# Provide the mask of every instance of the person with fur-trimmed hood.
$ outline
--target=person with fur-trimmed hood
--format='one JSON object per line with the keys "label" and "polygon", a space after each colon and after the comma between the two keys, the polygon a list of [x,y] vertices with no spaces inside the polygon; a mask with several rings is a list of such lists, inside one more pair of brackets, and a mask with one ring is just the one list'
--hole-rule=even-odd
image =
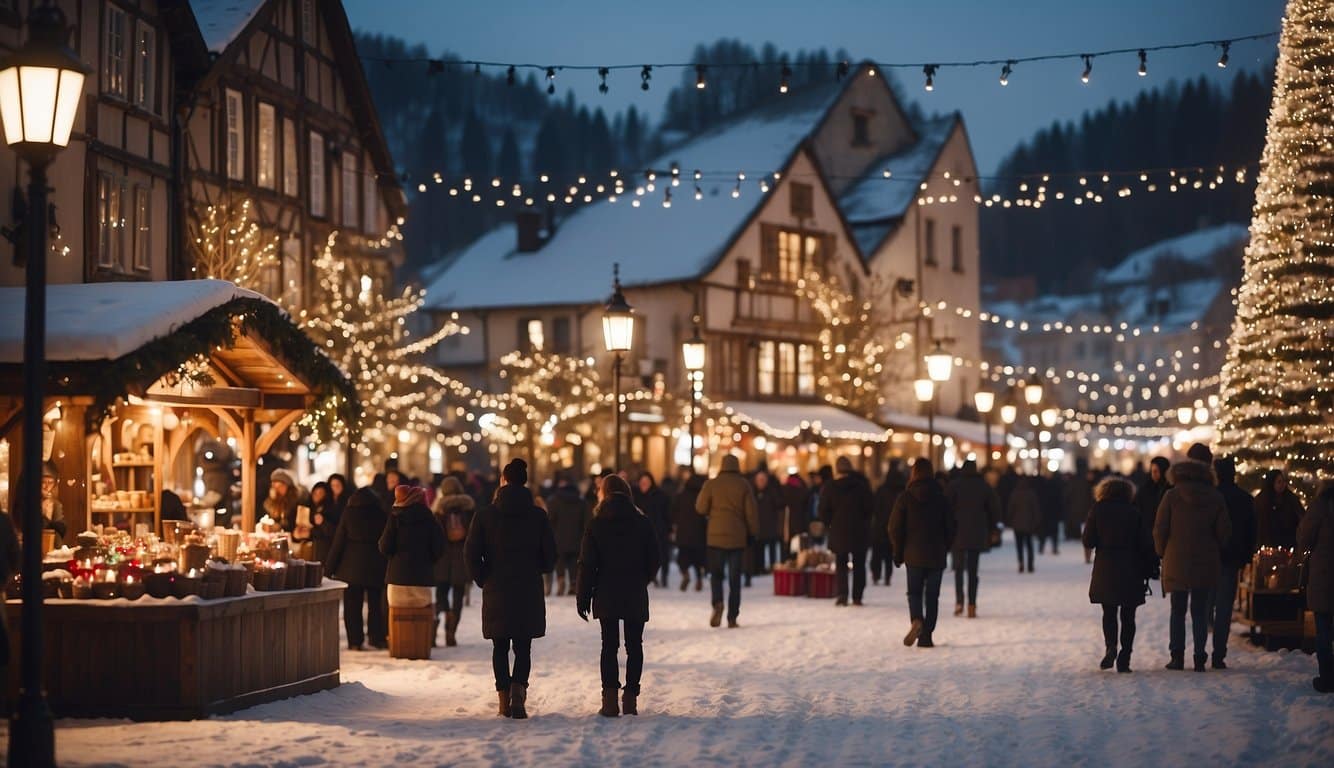
{"label": "person with fur-trimmed hood", "polygon": [[[1145,602],[1146,583],[1156,561],[1153,542],[1141,520],[1140,510],[1133,504],[1134,486],[1122,477],[1110,476],[1096,486],[1093,493],[1094,503],[1085,522],[1082,539],[1085,549],[1095,552],[1089,592],[1090,602],[1103,606],[1102,624],[1106,653],[1099,665],[1101,669],[1115,668],[1122,673],[1131,673],[1130,661],[1136,629],[1135,618],[1137,607]],[[1120,648],[1118,652],[1118,614]]]}
{"label": "person with fur-trimmed hood", "polygon": [[475,501],[465,491],[459,479],[453,476],[446,476],[441,480],[436,497],[432,504],[432,511],[445,534],[446,544],[443,554],[435,563],[436,595],[436,610],[445,613],[446,647],[457,647],[457,632],[469,579],[467,559],[465,548],[467,535],[475,510]]}
{"label": "person with fur-trimmed hood", "polygon": [[1173,465],[1168,472],[1168,481],[1174,486],[1166,491],[1160,500],[1153,529],[1156,551],[1162,559],[1162,589],[1171,596],[1170,639],[1169,649],[1171,656],[1167,669],[1184,670],[1185,616],[1188,606],[1191,614],[1194,645],[1194,670],[1200,672],[1205,671],[1210,595],[1216,585],[1220,570],[1221,551],[1232,531],[1224,499],[1217,489],[1210,449],[1197,442],[1188,449],[1187,460]]}

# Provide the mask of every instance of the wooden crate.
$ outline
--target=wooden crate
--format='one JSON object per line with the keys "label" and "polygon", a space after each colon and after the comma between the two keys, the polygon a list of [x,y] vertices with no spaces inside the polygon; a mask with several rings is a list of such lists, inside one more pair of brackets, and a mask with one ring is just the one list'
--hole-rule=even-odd
{"label": "wooden crate", "polygon": [[389,653],[391,658],[412,659],[429,659],[434,631],[435,610],[433,604],[427,606],[410,608],[389,606]]}
{"label": "wooden crate", "polygon": [[[328,580],[318,589],[263,593],[208,601],[142,600],[133,603],[65,600],[47,601],[43,608],[45,684],[51,709],[60,717],[112,717],[139,720],[188,720],[223,714],[263,703],[339,686],[339,609],[345,584]],[[16,654],[10,668],[10,701],[17,690],[21,635],[16,630],[10,636]],[[11,627],[20,627],[21,603],[6,603]]]}

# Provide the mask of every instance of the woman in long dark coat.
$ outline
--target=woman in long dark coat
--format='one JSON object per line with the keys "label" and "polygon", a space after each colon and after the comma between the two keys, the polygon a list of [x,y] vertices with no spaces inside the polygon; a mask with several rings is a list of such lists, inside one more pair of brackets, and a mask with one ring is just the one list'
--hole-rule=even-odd
{"label": "woman in long dark coat", "polygon": [[1298,533],[1298,542],[1301,547],[1310,551],[1308,569],[1307,607],[1314,613],[1316,629],[1316,652],[1319,674],[1312,682],[1315,690],[1322,693],[1334,693],[1334,483],[1326,479],[1311,507],[1302,520]]}
{"label": "woman in long dark coat", "polygon": [[[326,566],[328,572],[349,585],[344,592],[344,622],[350,650],[361,650],[367,634],[373,648],[387,648],[388,623],[385,608],[385,577],[388,560],[379,550],[378,543],[387,523],[388,515],[375,494],[369,488],[361,488],[352,493],[334,535]],[[362,613],[363,599],[368,606],[367,626],[363,629]]]}
{"label": "woman in long dark coat", "polygon": [[655,580],[661,557],[654,524],[633,504],[629,485],[620,476],[609,476],[599,486],[599,504],[583,537],[576,586],[578,615],[586,621],[590,610],[601,624],[601,648],[602,716],[618,717],[617,694],[620,689],[618,651],[623,623],[627,662],[622,707],[626,715],[637,715],[637,702],[643,665],[643,631],[649,617],[649,597],[647,585]]}
{"label": "woman in long dark coat", "polygon": [[[1131,483],[1118,477],[1107,477],[1094,490],[1095,505],[1090,510],[1082,536],[1084,547],[1095,551],[1089,594],[1091,603],[1103,605],[1102,623],[1106,652],[1099,665],[1102,670],[1116,666],[1118,672],[1128,673],[1136,628],[1135,617],[1137,607],[1145,602],[1145,584],[1156,561],[1153,543],[1141,518],[1141,512],[1133,502],[1135,490]],[[1118,613],[1120,649],[1118,653]]]}
{"label": "woman in long dark coat", "polygon": [[953,515],[943,491],[936,480],[930,460],[921,457],[912,466],[907,489],[897,500],[890,516],[889,529],[895,564],[907,566],[907,586],[911,627],[904,639],[904,645],[933,648],[933,632],[936,624],[941,581],[955,534]]}
{"label": "woman in long dark coat", "polygon": [[[652,473],[644,472],[639,475],[635,491],[632,495],[633,504],[639,508],[652,524],[659,547],[659,558],[661,573],[654,581],[660,586],[665,587],[669,586],[671,541],[669,536],[672,524],[670,510],[671,498],[657,485]],[[599,500],[603,496],[599,487]]]}
{"label": "woman in long dark coat", "polygon": [[[526,695],[531,667],[531,640],[545,636],[546,625],[543,575],[554,570],[556,551],[554,536],[546,513],[537,506],[527,486],[527,464],[517,458],[503,469],[503,484],[496,492],[493,503],[474,516],[466,544],[466,551],[470,575],[482,591],[483,636],[493,642],[493,663],[500,716],[526,719]],[[514,665],[510,668],[509,653],[514,652]]]}
{"label": "woman in long dark coat", "polygon": [[460,622],[466,588],[469,579],[465,543],[475,510],[475,502],[464,490],[462,484],[456,477],[446,475],[441,482],[432,510],[445,533],[446,543],[444,553],[436,563],[435,569],[436,591],[436,609],[446,614],[446,647],[457,647],[457,628]]}
{"label": "woman in long dark coat", "polygon": [[1288,486],[1287,479],[1281,470],[1270,470],[1263,475],[1261,490],[1255,496],[1255,509],[1257,524],[1257,538],[1259,546],[1273,546],[1291,548],[1296,546],[1297,530],[1304,513],[1301,502]]}

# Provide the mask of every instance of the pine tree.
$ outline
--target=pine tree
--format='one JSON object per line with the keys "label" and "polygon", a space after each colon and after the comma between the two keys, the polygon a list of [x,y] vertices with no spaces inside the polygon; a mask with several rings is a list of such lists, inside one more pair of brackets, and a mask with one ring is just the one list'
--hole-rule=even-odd
{"label": "pine tree", "polygon": [[1334,125],[1334,81],[1328,71],[1334,52],[1334,8],[1325,0],[1289,0],[1281,36],[1276,78],[1237,312],[1222,373],[1221,450],[1238,458],[1240,472],[1252,482],[1264,470],[1284,469],[1297,488],[1310,495],[1319,476],[1327,476],[1334,467],[1334,391],[1328,384],[1334,372],[1334,148],[1328,126]]}

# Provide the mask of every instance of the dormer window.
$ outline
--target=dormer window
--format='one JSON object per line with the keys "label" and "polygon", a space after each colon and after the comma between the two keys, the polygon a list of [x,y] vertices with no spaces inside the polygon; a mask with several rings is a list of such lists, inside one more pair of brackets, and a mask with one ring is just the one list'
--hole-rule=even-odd
{"label": "dormer window", "polygon": [[852,114],[853,126],[852,146],[859,147],[870,146],[869,127],[869,114],[864,112],[855,112]]}

